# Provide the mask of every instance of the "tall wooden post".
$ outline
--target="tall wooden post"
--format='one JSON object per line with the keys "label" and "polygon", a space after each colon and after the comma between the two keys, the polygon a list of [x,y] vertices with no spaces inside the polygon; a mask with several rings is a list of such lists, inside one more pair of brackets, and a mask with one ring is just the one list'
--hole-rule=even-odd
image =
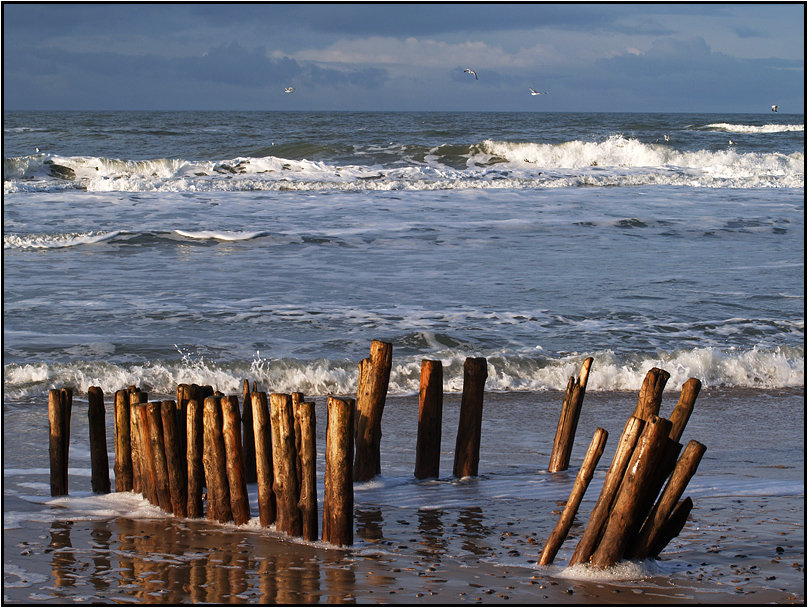
{"label": "tall wooden post", "polygon": [[157,494],[157,476],[154,462],[150,431],[150,422],[147,410],[148,402],[141,403],[137,401],[146,397],[147,393],[132,393],[136,401],[131,408],[131,415],[134,421],[135,429],[137,433],[138,459],[140,463],[140,479],[141,493],[152,505],[159,505]]}
{"label": "tall wooden post", "polygon": [[194,518],[200,518],[204,515],[202,498],[204,483],[203,452],[204,448],[203,437],[203,405],[196,398],[187,400],[186,406],[187,458],[187,517]]}
{"label": "tall wooden post", "polygon": [[354,509],[353,478],[352,460],[353,461],[355,403],[353,399],[340,399],[329,396],[326,436],[326,464],[324,480],[323,527],[322,540],[340,546],[353,545]]}
{"label": "tall wooden post", "polygon": [[166,458],[166,465],[168,474],[169,490],[173,514],[179,517],[187,517],[187,492],[186,473],[181,456],[181,443],[176,421],[177,405],[172,399],[161,402],[161,411],[163,435],[163,440]]}
{"label": "tall wooden post", "polygon": [[274,474],[272,452],[271,426],[266,393],[254,391],[251,396],[256,454],[256,469],[258,500],[259,518],[260,524],[265,527],[275,523],[277,514],[276,507],[276,499],[273,489]]}
{"label": "tall wooden post", "polygon": [[414,477],[421,479],[439,476],[442,421],[443,391],[443,377],[442,362],[435,360],[423,360],[421,364],[419,399],[419,413]]}
{"label": "tall wooden post", "polygon": [[296,437],[299,441],[298,459],[301,471],[300,496],[298,505],[302,518],[302,535],[305,540],[310,541],[318,540],[319,523],[318,518],[316,478],[316,430],[315,403],[302,401],[297,406],[295,413],[296,427],[298,431]]}
{"label": "tall wooden post", "polygon": [[169,483],[169,477],[165,449],[162,420],[162,402],[151,402],[146,407],[149,423],[149,438],[151,442],[151,453],[155,475],[158,506],[166,512],[172,513],[172,504]]}
{"label": "tall wooden post", "polygon": [[129,395],[126,390],[118,390],[115,394],[114,408],[115,424],[115,458],[114,471],[116,492],[125,492],[133,490],[133,472],[130,427],[130,416]]}
{"label": "tall wooden post", "polygon": [[222,433],[222,415],[219,399],[216,395],[205,398],[203,411],[204,443],[203,459],[207,489],[207,518],[223,523],[232,521],[232,514],[230,500],[229,483],[227,479],[225,449]]}
{"label": "tall wooden post", "polygon": [[370,358],[364,360],[360,365],[360,384],[358,390],[356,404],[356,447],[353,477],[356,482],[368,481],[381,472],[380,458],[381,422],[386,399],[392,365],[392,344],[373,339],[370,350]]}
{"label": "tall wooden post", "polygon": [[95,385],[88,388],[88,416],[91,463],[91,488],[94,493],[109,493],[111,489],[109,470],[109,463],[106,439],[106,428],[104,398],[103,390]]}
{"label": "tall wooden post", "polygon": [[50,389],[49,394],[48,414],[49,418],[49,444],[51,496],[68,495],[69,426],[72,406],[72,389]]}
{"label": "tall wooden post", "polygon": [[663,391],[670,375],[667,371],[657,368],[653,368],[647,372],[640,391],[638,403],[634,411],[633,416],[646,420],[653,416],[658,416],[659,414]]}
{"label": "tall wooden post", "polygon": [[272,433],[274,480],[273,488],[276,496],[277,512],[276,530],[283,532],[291,536],[300,536],[302,532],[302,518],[298,508],[299,492],[297,481],[296,465],[297,457],[295,446],[294,429],[294,416],[292,408],[292,397],[287,394],[272,393],[270,397],[270,417]]}
{"label": "tall wooden post", "polygon": [[672,424],[672,428],[670,438],[674,441],[679,442],[683,433],[685,427],[693,411],[695,402],[700,391],[702,383],[697,378],[689,378],[683,385],[681,394],[678,402],[670,418]]}
{"label": "tall wooden post", "polygon": [[483,403],[485,382],[487,377],[487,362],[485,358],[466,358],[464,365],[464,378],[459,423],[454,460],[453,473],[454,477],[476,476],[478,472],[481,437]]}
{"label": "tall wooden post", "polygon": [[142,494],[148,499],[144,490],[144,480],[146,475],[145,468],[145,461],[143,456],[142,437],[142,433],[140,427],[140,419],[139,415],[136,411],[136,407],[147,402],[148,397],[147,393],[138,391],[135,387],[131,387],[128,391],[130,416],[130,433],[131,449],[133,469],[133,492]]}
{"label": "tall wooden post", "polygon": [[252,407],[252,402],[249,379],[243,379],[243,409],[242,413],[243,433],[243,447],[245,471],[245,479],[247,484],[256,483],[257,479],[256,464],[256,451]]}
{"label": "tall wooden post", "polygon": [[594,474],[595,469],[603,452],[608,434],[603,428],[597,428],[594,435],[577,476],[570,496],[556,525],[544,548],[539,561],[539,565],[547,565],[552,563],[559,549],[567,536],[584,495]]}
{"label": "tall wooden post", "polygon": [[223,423],[223,434],[226,457],[226,470],[230,493],[230,499],[231,509],[234,521],[238,526],[247,523],[250,518],[249,500],[247,490],[241,440],[241,418],[239,412],[238,398],[235,396],[221,397],[221,403]]}
{"label": "tall wooden post", "polygon": [[551,473],[566,470],[569,466],[570,458],[584,397],[589,373],[594,358],[590,357],[583,362],[577,379],[570,377],[557,428],[554,444],[548,469]]}

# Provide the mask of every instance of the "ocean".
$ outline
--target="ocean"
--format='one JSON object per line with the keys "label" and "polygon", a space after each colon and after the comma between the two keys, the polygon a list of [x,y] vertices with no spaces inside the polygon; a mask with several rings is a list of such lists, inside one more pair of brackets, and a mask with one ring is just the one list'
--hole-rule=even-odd
{"label": "ocean", "polygon": [[[375,338],[393,343],[393,364],[383,430],[381,478],[357,488],[357,512],[410,510],[393,521],[469,508],[508,513],[501,500],[534,505],[512,516],[551,531],[555,516],[534,507],[566,499],[575,474],[554,485],[546,468],[564,389],[585,358],[594,357],[573,466],[577,468],[594,427],[610,425],[603,470],[649,368],[668,370],[667,413],[687,378],[697,377],[704,385],[688,432],[708,447],[704,481],[694,478],[694,502],[736,500],[738,496],[804,502],[805,135],[803,114],[639,114],[252,112],[3,112],[3,432],[5,531],[60,521],[152,520],[153,514],[139,496],[100,497],[90,494],[87,434],[74,429],[71,448],[71,498],[50,499],[47,469],[47,397],[49,388],[74,387],[74,424],[91,385],[109,394],[131,385],[169,399],[178,383],[208,384],[240,396],[243,378],[269,393],[299,391],[317,400],[322,431],[326,395],[356,395],[357,365]],[[425,358],[442,360],[447,407],[443,438],[447,461],[435,491],[411,479],[420,364]],[[486,357],[488,364],[481,476],[474,484],[459,484],[449,476],[463,363],[466,357]],[[34,594],[66,593],[46,572],[44,582],[17,586]],[[23,558],[3,556],[14,581],[25,579]],[[460,540],[442,546],[457,561],[468,555]],[[688,546],[697,554],[718,541],[693,538]],[[538,570],[525,552],[510,565]],[[496,539],[504,520],[490,524]]]}

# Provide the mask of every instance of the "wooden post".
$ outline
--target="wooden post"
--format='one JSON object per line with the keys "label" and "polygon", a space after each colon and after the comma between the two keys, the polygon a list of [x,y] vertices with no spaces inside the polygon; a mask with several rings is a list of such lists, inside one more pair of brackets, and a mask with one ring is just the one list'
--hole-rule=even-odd
{"label": "wooden post", "polygon": [[[141,493],[152,505],[159,505],[156,488],[157,486],[153,455],[153,450],[150,437],[149,420],[146,403],[136,402],[131,408],[131,415],[134,421],[136,433],[140,466],[140,479]],[[147,393],[132,393],[136,401],[146,398]]]}
{"label": "wooden post", "polygon": [[236,525],[246,524],[250,518],[249,498],[247,491],[241,439],[241,418],[239,412],[238,398],[235,396],[221,397],[221,403],[223,423],[223,434],[226,458],[226,472],[229,486],[231,511]]}
{"label": "wooden post", "polygon": [[649,556],[655,557],[664,549],[673,538],[677,537],[685,525],[687,518],[693,507],[693,503],[689,496],[684,500],[679,502],[673,510],[662,530],[658,535],[649,552]]}
{"label": "wooden post", "polygon": [[203,516],[203,506],[202,497],[204,484],[203,451],[204,447],[203,438],[203,405],[196,399],[189,399],[186,405],[187,459],[187,477],[188,481],[187,492],[187,517],[194,518],[199,518]]}
{"label": "wooden post", "polygon": [[300,490],[302,483],[301,443],[300,421],[298,415],[298,408],[305,398],[303,392],[291,392],[294,429],[295,453],[296,454],[295,465],[295,472],[297,480],[298,490]]}
{"label": "wooden post", "polygon": [[649,556],[659,537],[662,533],[676,504],[696,470],[706,449],[704,445],[696,441],[690,441],[679,459],[673,472],[666,486],[643,526],[638,536],[625,555],[630,558],[644,559]]}
{"label": "wooden post", "polygon": [[481,357],[466,359],[464,365],[464,379],[458,432],[457,436],[453,470],[453,475],[459,478],[470,476],[476,476],[478,473],[484,391],[485,383],[487,376],[487,360]]}
{"label": "wooden post", "polygon": [[110,493],[111,489],[109,470],[109,464],[106,439],[106,428],[104,398],[103,390],[96,386],[90,386],[88,390],[88,416],[91,463],[91,488],[94,493]]}
{"label": "wooden post", "polygon": [[66,389],[50,389],[49,394],[48,414],[50,431],[49,436],[50,477],[51,496],[68,495],[68,465],[69,443],[69,425],[70,413],[67,408],[72,406],[72,399],[68,402]]}
{"label": "wooden post", "polygon": [[161,402],[161,411],[163,435],[163,440],[166,458],[166,465],[168,474],[169,490],[173,514],[179,517],[187,517],[187,492],[186,473],[181,456],[181,444],[176,422],[177,404],[171,400]]}
{"label": "wooden post", "polygon": [[272,488],[274,477],[272,454],[271,426],[266,393],[254,391],[251,396],[256,454],[256,471],[258,498],[259,519],[261,526],[267,527],[276,521],[276,498]]}
{"label": "wooden post", "polygon": [[582,406],[589,374],[593,360],[590,356],[582,364],[577,380],[570,377],[558,425],[548,471],[552,473],[566,470],[569,466],[569,462]]}
{"label": "wooden post", "polygon": [[651,368],[647,373],[642,385],[637,405],[632,416],[648,420],[651,415],[658,417],[664,388],[670,376],[668,372],[658,368]]}
{"label": "wooden post", "polygon": [[183,478],[186,478],[187,468],[187,402],[196,398],[196,385],[179,384],[176,393],[177,394],[176,405],[174,410],[175,418],[175,425],[177,434],[179,454]]}
{"label": "wooden post", "polygon": [[225,449],[222,433],[222,415],[220,406],[219,397],[211,396],[204,399],[203,413],[204,443],[203,459],[207,489],[207,519],[224,523],[232,521],[232,513],[230,503],[229,483],[227,479]]}
{"label": "wooden post", "polygon": [[294,429],[294,416],[292,408],[292,397],[287,394],[272,393],[270,397],[270,416],[273,452],[274,483],[273,487],[276,497],[277,513],[276,530],[283,532],[291,536],[300,536],[302,532],[302,518],[298,508],[299,492],[297,481],[296,465],[297,457],[295,446]]}
{"label": "wooden post", "polygon": [[245,479],[247,484],[257,483],[256,460],[256,451],[252,407],[252,401],[249,380],[243,379],[243,410],[242,414],[243,430],[243,447],[245,470]]}
{"label": "wooden post", "polygon": [[575,480],[571,494],[558,521],[545,546],[539,561],[539,565],[547,565],[552,563],[557,553],[567,536],[584,495],[590,483],[605,446],[608,434],[603,428],[597,428]]}
{"label": "wooden post", "polygon": [[678,402],[670,418],[672,425],[671,435],[670,438],[674,441],[679,442],[683,433],[685,427],[693,411],[695,402],[700,391],[702,382],[695,378],[691,378],[683,384],[681,395]]}
{"label": "wooden post", "polygon": [[419,412],[415,470],[414,474],[417,479],[435,478],[439,477],[442,418],[443,388],[443,377],[442,362],[435,360],[422,360],[421,367],[419,399]]}
{"label": "wooden post", "polygon": [[625,474],[604,530],[601,540],[590,561],[592,565],[598,568],[607,568],[612,566],[624,557],[625,551],[646,515],[641,508],[656,466],[661,455],[672,426],[667,420],[651,415],[646,424]]}
{"label": "wooden post", "polygon": [[[365,359],[360,366],[360,384],[357,395],[356,432],[356,446],[353,479],[358,482],[368,481],[381,472],[380,458],[381,422],[386,399],[392,365],[392,344],[373,339],[371,345],[369,363]],[[367,366],[363,371],[362,365]]]}
{"label": "wooden post", "polygon": [[619,441],[611,465],[607,472],[600,495],[592,511],[586,528],[574,552],[569,564],[588,563],[599,542],[613,503],[645,423],[642,419],[635,417],[629,417]]}
{"label": "wooden post", "polygon": [[144,490],[144,479],[146,475],[144,464],[142,441],[142,435],[140,427],[140,419],[135,410],[137,406],[145,403],[148,397],[147,393],[142,393],[133,387],[128,390],[130,417],[130,435],[132,459],[133,471],[133,491],[142,494],[148,499]]}
{"label": "wooden post", "polygon": [[114,409],[115,423],[115,458],[114,471],[116,492],[125,492],[133,490],[133,471],[130,426],[130,417],[129,394],[124,390],[120,390],[115,393]]}
{"label": "wooden post", "polygon": [[166,458],[162,420],[162,402],[151,402],[146,407],[149,423],[149,438],[151,442],[153,465],[155,476],[158,506],[166,512],[172,513],[172,504],[169,483],[169,476]]}
{"label": "wooden post", "polygon": [[295,411],[296,426],[299,431],[296,436],[299,441],[298,459],[301,466],[300,496],[298,505],[302,518],[302,537],[308,541],[316,541],[319,537],[319,529],[317,500],[316,457],[316,430],[315,403],[301,401]]}
{"label": "wooden post", "polygon": [[335,397],[329,397],[326,436],[326,460],[324,480],[323,527],[322,541],[341,546],[353,545],[354,509],[353,478],[352,469],[354,438],[354,422],[356,405],[353,399],[339,399]]}

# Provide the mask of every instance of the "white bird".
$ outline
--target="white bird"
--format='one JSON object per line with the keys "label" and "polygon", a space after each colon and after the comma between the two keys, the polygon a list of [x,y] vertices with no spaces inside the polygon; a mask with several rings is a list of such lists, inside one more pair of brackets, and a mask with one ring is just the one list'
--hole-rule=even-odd
{"label": "white bird", "polygon": [[730,138],[729,143],[729,145],[735,145],[735,141],[734,143]]}
{"label": "white bird", "polygon": [[778,112],[778,107],[777,105],[773,105],[772,107],[772,111],[774,112]]}
{"label": "white bird", "polygon": [[470,69],[464,69],[464,73],[470,73],[474,75],[476,80],[478,80],[478,78],[476,72]]}
{"label": "white bird", "polygon": [[286,87],[285,90],[286,93],[291,93],[295,91],[296,89],[293,87]]}
{"label": "white bird", "polygon": [[670,141],[670,136],[666,134],[664,136],[664,140],[666,141]]}
{"label": "white bird", "polygon": [[530,92],[531,90],[531,95],[535,95],[548,94],[545,92],[539,92],[529,87]]}

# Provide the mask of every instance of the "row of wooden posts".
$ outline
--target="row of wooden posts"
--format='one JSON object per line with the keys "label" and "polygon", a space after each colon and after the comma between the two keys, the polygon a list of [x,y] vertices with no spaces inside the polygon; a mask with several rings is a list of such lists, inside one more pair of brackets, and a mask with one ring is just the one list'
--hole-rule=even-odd
{"label": "row of wooden posts", "polygon": [[[318,539],[318,522],[314,404],[301,393],[266,395],[244,380],[242,413],[237,396],[226,396],[207,386],[179,384],[176,401],[148,402],[148,394],[134,387],[115,392],[115,492],[136,491],[167,512],[180,516],[243,524],[251,518],[246,484],[257,483],[259,523],[310,541]],[[680,531],[692,506],[690,499],[676,504],[705,450],[703,445],[691,441],[678,464],[679,441],[701,385],[695,378],[688,381],[669,421],[657,417],[668,372],[654,368],[646,376],[637,406],[622,435],[602,491],[570,564],[586,562],[606,568],[623,558],[656,556]],[[328,397],[322,528],[322,540],[341,546],[353,544],[353,482],[368,481],[381,472],[381,423],[392,364],[392,344],[373,340],[369,357],[360,362],[357,399]],[[455,477],[476,476],[478,472],[487,359],[466,358],[453,470]],[[439,477],[443,391],[442,362],[424,359],[421,368],[415,478]],[[67,468],[72,391],[65,388],[49,392],[51,495],[67,495]],[[567,470],[592,360],[588,358],[568,383],[548,468],[552,472]],[[567,534],[605,446],[607,431],[597,429],[565,508],[541,555],[540,564],[552,563]],[[92,491],[105,494],[111,490],[106,442],[104,396],[100,387],[88,388]],[[669,474],[672,478],[655,506],[653,502]]]}

